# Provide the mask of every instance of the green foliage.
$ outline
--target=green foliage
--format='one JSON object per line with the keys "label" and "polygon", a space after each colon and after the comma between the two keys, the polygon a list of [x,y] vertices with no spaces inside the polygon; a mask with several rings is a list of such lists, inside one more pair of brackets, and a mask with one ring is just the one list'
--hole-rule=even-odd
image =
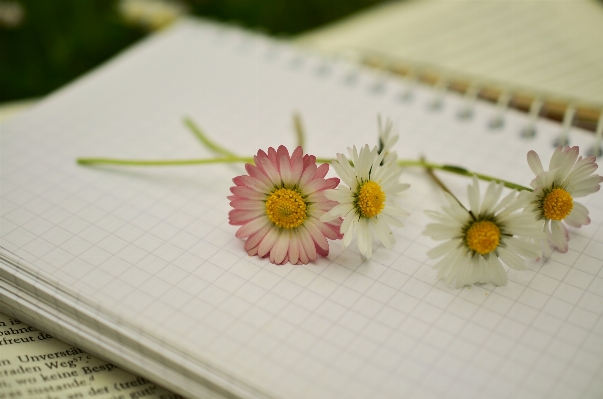
{"label": "green foliage", "polygon": [[[0,102],[44,95],[72,80],[106,60],[147,34],[138,27],[127,25],[118,14],[117,2],[105,0],[0,0],[16,2],[24,7],[24,20],[15,28],[0,27]],[[231,23],[237,23],[253,29],[261,29],[269,33],[279,35],[292,35],[327,23],[363,8],[377,3],[382,0],[306,0],[302,1],[280,0],[182,0],[193,14]]]}
{"label": "green foliage", "polygon": [[21,25],[13,29],[0,29],[0,101],[4,101],[43,95],[62,85],[92,68],[143,36],[143,32],[132,29],[121,23],[111,2],[100,0],[22,0],[25,13],[24,19]]}

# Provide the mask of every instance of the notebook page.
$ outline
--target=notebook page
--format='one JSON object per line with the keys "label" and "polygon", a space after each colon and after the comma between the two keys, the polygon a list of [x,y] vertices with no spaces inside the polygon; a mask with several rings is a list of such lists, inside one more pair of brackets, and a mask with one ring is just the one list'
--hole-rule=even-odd
{"label": "notebook page", "polygon": [[304,35],[298,39],[298,43],[327,52],[359,51],[368,54],[380,54],[419,67],[427,67],[443,73],[446,78],[461,78],[480,83],[533,93],[538,95],[598,106],[603,105],[603,52],[593,50],[603,45],[603,6],[598,1],[580,0],[576,1],[484,1],[413,1],[393,2],[330,26]]}
{"label": "notebook page", "polygon": [[[526,184],[531,177],[524,154],[534,148],[547,160],[560,126],[540,120],[534,141],[520,140],[518,132],[527,122],[525,116],[508,112],[504,129],[490,132],[485,126],[496,110],[479,102],[473,120],[460,122],[455,115],[464,100],[448,94],[439,113],[426,107],[436,93],[418,86],[411,102],[399,101],[406,83],[343,63],[333,63],[257,36],[190,21],[140,45],[98,71],[58,93],[21,118],[2,126],[2,247],[32,273],[50,281],[66,303],[70,297],[73,307],[96,312],[99,319],[119,319],[121,334],[138,334],[140,343],[161,342],[165,351],[156,355],[209,365],[246,386],[276,397],[386,396],[495,397],[586,396],[600,394],[602,321],[601,314],[602,209],[600,193],[585,200],[594,223],[572,233],[569,252],[520,272],[510,272],[507,287],[477,286],[456,290],[437,282],[425,253],[435,243],[420,234],[426,223],[423,209],[437,209],[444,203],[441,194],[418,169],[403,173],[403,181],[413,184],[402,202],[411,213],[404,228],[395,231],[397,242],[392,252],[379,247],[370,261],[364,261],[353,246],[343,251],[338,241],[331,244],[331,255],[309,266],[275,266],[246,254],[227,221],[229,179],[244,172],[241,166],[130,169],[77,167],[73,160],[80,155],[137,158],[190,158],[209,155],[181,124],[181,117],[188,114],[223,145],[245,155],[278,144],[294,145],[290,113],[301,111],[308,133],[308,152],[327,157],[352,144],[376,143],[376,114],[392,117],[401,137],[398,148],[401,158],[424,154],[434,161],[452,163]],[[467,179],[443,176],[458,195],[463,197]],[[593,138],[576,130],[570,139],[585,149]]]}

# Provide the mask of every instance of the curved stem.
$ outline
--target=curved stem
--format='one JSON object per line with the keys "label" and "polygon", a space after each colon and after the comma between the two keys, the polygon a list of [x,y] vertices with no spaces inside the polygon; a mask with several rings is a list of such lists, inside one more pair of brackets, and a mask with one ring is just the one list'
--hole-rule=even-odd
{"label": "curved stem", "polygon": [[183,120],[184,123],[191,131],[200,141],[204,145],[209,149],[215,153],[219,155],[223,155],[227,157],[238,157],[238,155],[234,153],[214,142],[210,139],[192,119],[185,117]]}
{"label": "curved stem", "polygon": [[461,167],[449,165],[444,165],[421,161],[422,160],[399,160],[398,163],[401,167],[422,167],[430,169],[435,169],[470,177],[474,175],[480,180],[489,181],[493,181],[498,183],[502,183],[505,187],[520,191],[532,191],[534,189],[520,185],[501,179],[475,172],[470,171]]}
{"label": "curved stem", "polygon": [[462,203],[450,190],[433,172],[433,168],[429,166],[430,165],[426,162],[421,157],[421,161],[426,170],[426,171],[429,175],[437,184],[441,189],[453,197],[460,206],[464,209],[473,217],[473,215]]}

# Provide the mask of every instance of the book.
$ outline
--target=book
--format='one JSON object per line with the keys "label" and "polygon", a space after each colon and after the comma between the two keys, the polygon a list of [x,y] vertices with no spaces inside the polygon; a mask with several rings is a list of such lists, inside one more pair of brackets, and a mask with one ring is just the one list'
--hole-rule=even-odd
{"label": "book", "polygon": [[115,365],[95,357],[57,339],[45,332],[36,329],[6,315],[0,314],[0,396],[9,397],[46,398],[54,396],[78,398],[93,397],[99,398],[116,397],[143,397],[151,399],[181,399],[181,396],[173,394],[141,377],[137,377],[119,368]]}
{"label": "book", "polygon": [[603,3],[593,0],[563,1],[515,1],[511,3],[496,1],[458,1],[448,2],[424,0],[390,2],[302,35],[295,40],[297,44],[331,55],[336,54],[351,57],[372,65],[431,84],[494,102],[503,101],[516,108],[528,111],[534,103],[538,103],[540,115],[559,120],[570,118],[574,124],[594,130],[603,110],[603,55],[591,49],[603,47]]}
{"label": "book", "polygon": [[[257,34],[189,18],[153,36],[2,125],[1,174],[0,311],[187,397],[449,397],[597,397],[602,393],[603,279],[603,210],[600,191],[582,201],[590,210],[592,224],[570,232],[570,251],[530,264],[527,271],[508,271],[508,285],[499,287],[487,284],[454,289],[439,281],[425,252],[437,244],[421,234],[426,224],[425,209],[438,210],[444,203],[443,195],[420,168],[404,170],[401,181],[412,184],[402,201],[411,214],[395,232],[396,243],[391,251],[377,246],[371,259],[366,261],[353,246],[343,249],[339,240],[330,243],[330,255],[306,266],[274,265],[263,259],[248,256],[228,220],[228,196],[232,178],[245,172],[242,165],[128,168],[79,166],[74,160],[81,156],[150,159],[186,159],[212,156],[181,123],[184,116],[190,117],[222,145],[246,156],[282,144],[292,147],[295,142],[291,113],[301,114],[307,133],[305,152],[328,158],[352,145],[377,144],[376,115],[391,117],[401,138],[396,148],[402,158],[419,158],[451,164],[525,184],[532,178],[525,156],[532,148],[547,160],[555,149],[551,142],[563,126],[507,109],[502,128],[488,128],[488,120],[500,110],[482,100],[472,103],[472,117],[459,119],[457,111],[467,105],[464,97],[439,91],[342,60],[332,60]],[[574,127],[569,134],[572,143],[584,149],[593,144],[592,135]],[[468,178],[445,175],[451,190],[464,199]],[[533,136],[522,135],[520,131],[533,122]]]}

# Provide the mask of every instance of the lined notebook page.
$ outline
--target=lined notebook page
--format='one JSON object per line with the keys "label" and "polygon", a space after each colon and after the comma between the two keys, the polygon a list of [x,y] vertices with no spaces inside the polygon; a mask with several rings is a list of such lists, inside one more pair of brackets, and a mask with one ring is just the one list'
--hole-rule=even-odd
{"label": "lined notebook page", "polygon": [[381,54],[412,65],[434,69],[443,73],[445,78],[467,79],[480,83],[528,92],[538,95],[598,106],[603,106],[603,52],[595,50],[603,47],[603,3],[593,0],[555,1],[426,1],[415,0],[390,3],[337,24],[302,36],[297,42],[312,48],[330,52],[358,51],[362,54]]}
{"label": "lined notebook page", "polygon": [[[180,362],[189,370],[178,373],[180,380],[207,378],[243,397],[262,396],[295,398],[438,397],[596,397],[603,392],[603,196],[600,192],[582,201],[591,211],[592,224],[571,232],[570,250],[521,272],[509,271],[507,287],[484,285],[452,289],[437,281],[426,253],[435,243],[420,234],[428,220],[422,211],[443,206],[443,196],[419,169],[405,171],[401,180],[411,184],[401,203],[412,214],[397,231],[393,251],[378,246],[371,260],[364,260],[353,246],[343,251],[339,242],[332,242],[329,256],[307,266],[277,266],[256,257],[248,257],[227,218],[230,179],[245,172],[241,165],[168,168],[77,167],[76,156],[104,156],[148,159],[210,157],[180,121],[187,114],[221,144],[244,155],[282,144],[294,146],[291,113],[301,112],[308,135],[306,152],[328,158],[352,145],[377,144],[376,114],[391,117],[401,138],[397,146],[401,159],[426,155],[429,160],[460,165],[527,185],[532,177],[525,159],[527,150],[536,149],[544,160],[549,158],[561,126],[540,120],[534,140],[520,139],[519,131],[528,123],[524,114],[506,113],[504,129],[488,130],[487,123],[497,112],[490,104],[477,103],[473,119],[461,121],[456,116],[464,100],[447,94],[439,111],[427,107],[438,93],[416,86],[412,100],[403,100],[407,82],[341,62],[330,62],[260,36],[190,20],[150,39],[42,102],[29,112],[2,126],[2,253],[20,264],[18,274],[37,283],[40,293],[51,290],[63,301],[45,309],[70,304],[82,320],[81,334],[95,335],[84,311],[99,319],[95,338],[110,352],[121,345],[150,358]],[[161,365],[148,363],[146,376],[181,392],[198,393],[176,383]],[[468,179],[442,174],[454,192],[464,199]],[[591,135],[573,130],[570,143],[586,148],[593,142]],[[7,283],[1,300],[19,305]],[[64,336],[79,333],[77,327],[65,327]],[[111,330],[100,321],[117,320]]]}

